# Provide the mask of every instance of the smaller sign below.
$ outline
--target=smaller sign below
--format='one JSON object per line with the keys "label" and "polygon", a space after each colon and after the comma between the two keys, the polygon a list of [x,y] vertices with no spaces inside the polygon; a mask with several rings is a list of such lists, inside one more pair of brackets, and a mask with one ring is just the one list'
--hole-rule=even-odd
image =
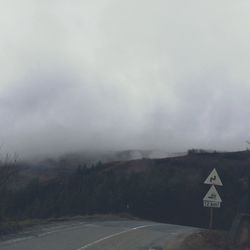
{"label": "smaller sign below", "polygon": [[219,176],[216,170],[217,169],[213,169],[212,171],[205,181],[204,184],[208,184],[213,185],[223,186],[223,185]]}
{"label": "smaller sign below", "polygon": [[216,186],[211,186],[211,187],[203,199],[205,201],[218,202],[222,202],[221,198],[215,187]]}
{"label": "smaller sign below", "polygon": [[220,208],[221,204],[221,202],[217,202],[207,201],[203,201],[204,208],[205,207],[207,207]]}

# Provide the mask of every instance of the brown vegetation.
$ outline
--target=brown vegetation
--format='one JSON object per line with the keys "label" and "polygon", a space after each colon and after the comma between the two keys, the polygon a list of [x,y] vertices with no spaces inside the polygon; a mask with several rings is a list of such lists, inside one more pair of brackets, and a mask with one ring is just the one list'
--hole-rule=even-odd
{"label": "brown vegetation", "polygon": [[204,230],[200,232],[197,232],[186,237],[182,245],[182,248],[186,250],[224,250],[226,245],[227,237],[227,233],[224,231],[220,231],[214,230],[216,231],[208,230]]}

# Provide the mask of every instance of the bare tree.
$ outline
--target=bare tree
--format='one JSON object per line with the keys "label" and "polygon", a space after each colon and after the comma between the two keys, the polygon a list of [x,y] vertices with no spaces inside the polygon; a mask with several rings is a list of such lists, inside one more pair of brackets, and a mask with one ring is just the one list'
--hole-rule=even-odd
{"label": "bare tree", "polygon": [[247,150],[250,150],[250,147],[249,149],[250,145],[250,141],[248,139],[246,142],[247,146]]}
{"label": "bare tree", "polygon": [[5,159],[0,160],[0,191],[4,189],[5,189],[14,177],[16,177],[16,176],[18,172],[18,168],[16,164],[17,162],[17,156],[15,153],[14,155],[6,154],[4,158]]}
{"label": "bare tree", "polygon": [[17,155],[15,154],[13,155],[7,154],[3,157],[0,156],[0,225],[3,220],[4,216],[4,208],[5,200],[8,195],[8,192],[6,192],[10,186],[10,185],[17,175],[18,174],[17,159]]}

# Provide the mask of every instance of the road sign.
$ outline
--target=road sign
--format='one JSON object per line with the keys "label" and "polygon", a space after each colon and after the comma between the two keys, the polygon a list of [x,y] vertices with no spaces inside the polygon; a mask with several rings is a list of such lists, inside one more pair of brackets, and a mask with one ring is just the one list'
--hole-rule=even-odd
{"label": "road sign", "polygon": [[223,185],[219,176],[216,170],[217,169],[213,169],[213,170],[207,178],[204,183],[205,184],[214,185],[223,186]]}
{"label": "road sign", "polygon": [[221,202],[217,202],[207,201],[204,200],[203,203],[204,207],[216,208],[220,208],[221,204]]}
{"label": "road sign", "polygon": [[203,199],[203,203],[204,207],[208,207],[210,208],[209,223],[209,228],[212,229],[213,225],[213,208],[220,208],[221,204],[222,201],[220,196],[215,187],[215,185],[222,186],[224,186],[223,185],[219,176],[216,170],[214,168],[205,181],[204,184],[207,184],[212,185],[211,187]]}
{"label": "road sign", "polygon": [[222,203],[220,202],[222,202],[221,198],[214,185],[212,186],[211,187],[203,199],[203,201],[216,202]]}

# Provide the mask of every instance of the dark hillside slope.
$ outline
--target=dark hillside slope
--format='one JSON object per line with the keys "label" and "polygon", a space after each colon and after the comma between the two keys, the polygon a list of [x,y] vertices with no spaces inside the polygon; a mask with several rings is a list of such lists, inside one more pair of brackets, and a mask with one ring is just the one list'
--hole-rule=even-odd
{"label": "dark hillside slope", "polygon": [[136,172],[142,172],[151,168],[157,167],[164,168],[172,168],[172,167],[181,169],[184,168],[194,169],[208,171],[212,170],[213,168],[224,169],[224,168],[229,169],[233,171],[237,170],[236,173],[237,176],[244,174],[250,169],[250,151],[241,151],[237,152],[217,153],[190,153],[186,156],[177,157],[160,159],[147,159],[128,161],[114,162],[103,164],[103,168],[117,172],[127,173]]}
{"label": "dark hillside slope", "polygon": [[239,211],[245,211],[246,207],[242,200],[246,192],[245,188],[242,184],[242,179],[250,174],[250,151],[243,151],[241,152],[215,153],[190,153],[186,156],[171,158],[153,160],[147,159],[125,162],[117,162],[103,165],[104,171],[110,171],[118,178],[125,175],[129,179],[133,176],[137,176],[137,183],[134,185],[133,194],[138,196],[131,206],[131,210],[134,204],[135,214],[143,213],[147,217],[153,217],[154,219],[168,221],[183,224],[206,226],[208,218],[208,209],[203,208],[202,200],[210,186],[202,184],[213,168],[216,168],[222,180],[224,186],[217,188],[221,195],[223,201],[221,209],[216,209],[215,213],[216,219],[215,224],[219,227],[228,227],[235,214]]}
{"label": "dark hillside slope", "polygon": [[[216,168],[225,186],[217,188],[223,201],[221,209],[215,209],[215,228],[229,228],[236,213],[245,209],[243,199],[247,192],[243,179],[249,174],[250,166],[250,151],[229,153],[200,153],[191,152],[186,156],[161,159],[146,159],[123,162],[100,163],[90,168],[83,165],[77,167],[70,172],[61,175],[59,170],[57,175],[53,168],[53,178],[46,178],[46,181],[35,177],[28,185],[16,190],[4,190],[0,195],[1,208],[0,213],[0,219],[19,219],[56,217],[77,215],[117,213],[127,213],[147,219],[170,223],[206,227],[208,223],[208,209],[203,207],[203,199],[210,186],[202,184],[212,169]],[[44,170],[39,171],[46,171],[47,176],[50,176],[48,169]]]}

